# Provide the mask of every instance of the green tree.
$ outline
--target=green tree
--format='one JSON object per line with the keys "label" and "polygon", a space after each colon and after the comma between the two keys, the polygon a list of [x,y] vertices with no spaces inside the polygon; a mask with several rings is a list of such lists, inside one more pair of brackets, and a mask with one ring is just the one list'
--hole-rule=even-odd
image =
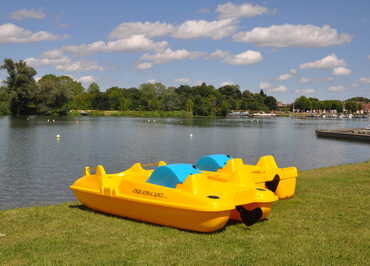
{"label": "green tree", "polygon": [[354,113],[359,110],[361,109],[361,105],[353,101],[346,101],[345,104],[345,109],[349,111],[350,113]]}
{"label": "green tree", "polygon": [[139,89],[141,94],[142,100],[143,105],[145,110],[159,110],[160,106],[159,105],[159,96],[163,96],[162,95],[166,87],[163,84],[159,83],[145,83],[140,85]]}
{"label": "green tree", "polygon": [[265,105],[271,110],[276,110],[277,108],[277,100],[272,96],[266,96],[264,102]]}
{"label": "green tree", "polygon": [[26,62],[23,61],[15,62],[11,59],[5,59],[3,64],[0,68],[6,70],[8,75],[5,81],[6,86],[10,97],[10,109],[12,114],[17,116],[25,114],[30,114],[35,113],[36,110],[34,101],[37,90],[37,86],[34,77],[37,73],[36,70],[31,67],[27,66]]}
{"label": "green tree", "polygon": [[82,85],[74,80],[67,76],[57,76],[50,74],[43,76],[38,82],[39,91],[36,96],[36,100],[37,112],[40,114],[49,114],[53,113],[61,115],[67,114],[69,108],[75,104],[73,100],[77,97],[83,93],[83,89]]}
{"label": "green tree", "polygon": [[193,102],[191,98],[188,98],[186,101],[186,112],[193,113]]}
{"label": "green tree", "polygon": [[109,109],[112,110],[122,110],[121,107],[123,97],[124,99],[124,94],[123,90],[117,87],[111,87],[113,88],[109,88],[106,92],[107,98],[108,96],[109,105]]}
{"label": "green tree", "polygon": [[224,99],[221,103],[220,108],[220,110],[218,114],[224,116],[225,116],[232,110],[230,110],[228,102],[225,100]]}
{"label": "green tree", "polygon": [[302,96],[298,98],[297,98],[294,103],[294,108],[303,111],[311,110],[312,108],[311,101],[307,98],[308,97]]}
{"label": "green tree", "polygon": [[0,87],[0,115],[6,115],[10,114],[10,108],[9,103],[10,97],[7,91],[7,88],[5,87]]}
{"label": "green tree", "polygon": [[96,82],[92,82],[94,83],[91,83],[87,91],[88,91],[89,97],[91,99],[91,103],[92,109],[97,110],[108,110],[109,108],[109,99],[106,93],[102,92],[100,92],[100,88],[98,84]]}
{"label": "green tree", "polygon": [[227,97],[235,99],[240,99],[242,95],[239,85],[224,85],[226,86],[221,87],[218,89],[221,94]]}

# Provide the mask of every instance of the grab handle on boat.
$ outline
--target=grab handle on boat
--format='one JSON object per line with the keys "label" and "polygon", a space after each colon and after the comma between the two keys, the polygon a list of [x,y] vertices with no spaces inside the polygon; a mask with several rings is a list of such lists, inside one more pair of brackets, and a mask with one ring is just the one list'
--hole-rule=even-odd
{"label": "grab handle on boat", "polygon": [[91,175],[90,171],[90,167],[88,166],[86,167],[84,167],[84,176],[90,176]]}

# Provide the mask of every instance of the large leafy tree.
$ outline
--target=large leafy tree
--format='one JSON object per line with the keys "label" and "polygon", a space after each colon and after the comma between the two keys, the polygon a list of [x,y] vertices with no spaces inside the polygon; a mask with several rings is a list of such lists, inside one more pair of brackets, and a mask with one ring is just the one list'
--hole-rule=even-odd
{"label": "large leafy tree", "polygon": [[23,61],[15,62],[11,59],[5,59],[3,65],[1,65],[1,69],[4,69],[7,73],[7,77],[5,81],[6,86],[10,96],[10,109],[12,114],[17,116],[27,114],[31,114],[36,112],[35,100],[35,96],[37,92],[37,86],[34,77],[37,73],[35,69],[29,66]]}
{"label": "large leafy tree", "polygon": [[304,96],[300,96],[300,97],[296,99],[294,103],[295,109],[298,109],[304,111],[312,109],[312,104],[310,100],[306,97]]}
{"label": "large leafy tree", "polygon": [[37,112],[41,114],[48,114],[55,113],[61,115],[68,113],[68,103],[73,99],[73,94],[78,92],[72,90],[77,88],[79,83],[74,81],[70,77],[64,76],[59,77],[49,74],[42,77],[38,82],[39,86],[39,90],[36,96]]}
{"label": "large leafy tree", "polygon": [[277,108],[277,100],[272,96],[266,96],[264,100],[264,104],[271,110],[276,110]]}

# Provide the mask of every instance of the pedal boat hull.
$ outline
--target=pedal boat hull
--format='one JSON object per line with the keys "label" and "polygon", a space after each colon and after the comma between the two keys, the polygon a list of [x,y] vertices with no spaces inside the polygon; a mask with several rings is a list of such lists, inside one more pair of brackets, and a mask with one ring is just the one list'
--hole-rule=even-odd
{"label": "pedal boat hull", "polygon": [[139,221],[149,222],[154,224],[173,227],[186,230],[202,232],[213,232],[222,229],[228,221],[230,217],[230,210],[220,211],[203,211],[175,208],[177,207],[162,206],[139,201],[131,200],[120,197],[107,196],[78,190],[79,189],[74,189],[74,193],[78,200],[84,205],[89,208],[100,212],[123,217]]}
{"label": "pedal boat hull", "polygon": [[[257,203],[273,202],[278,199],[271,191],[256,187],[252,180],[245,179],[242,184],[238,173],[233,178],[234,182],[224,182],[220,180],[217,174],[210,172],[206,173],[195,170],[181,182],[169,187],[162,185],[151,183],[154,175],[153,170],[144,170],[139,163],[123,172],[115,174],[106,174],[103,166],[97,166],[95,174],[90,174],[90,167],[85,167],[84,175],[73,183],[70,187],[79,201],[88,208],[100,212],[146,222],[188,230],[202,232],[213,232],[219,230],[225,226],[234,210],[252,203],[256,203],[255,208],[259,208]],[[156,168],[157,173],[160,169],[171,170],[171,166],[164,166]],[[255,221],[251,217],[252,225]]]}

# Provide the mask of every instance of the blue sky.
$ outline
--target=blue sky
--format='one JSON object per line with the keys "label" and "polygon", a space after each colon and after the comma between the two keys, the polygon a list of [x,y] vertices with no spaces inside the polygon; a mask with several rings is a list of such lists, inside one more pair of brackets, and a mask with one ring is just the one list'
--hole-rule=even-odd
{"label": "blue sky", "polygon": [[[137,86],[142,83],[155,80],[169,86],[183,84],[197,84],[204,81],[217,87],[227,83],[239,84],[242,90],[258,91],[262,88],[268,93],[287,103],[302,95],[324,99],[343,99],[355,96],[370,96],[370,0],[347,1],[343,0],[311,1],[296,0],[244,1],[113,1],[50,1],[46,0],[20,1],[3,0],[0,12],[0,60],[8,57],[18,60],[25,60],[37,69],[39,77],[48,73],[69,75],[86,85],[95,80],[104,90],[112,86],[126,87]],[[0,80],[6,76],[2,71]]]}

